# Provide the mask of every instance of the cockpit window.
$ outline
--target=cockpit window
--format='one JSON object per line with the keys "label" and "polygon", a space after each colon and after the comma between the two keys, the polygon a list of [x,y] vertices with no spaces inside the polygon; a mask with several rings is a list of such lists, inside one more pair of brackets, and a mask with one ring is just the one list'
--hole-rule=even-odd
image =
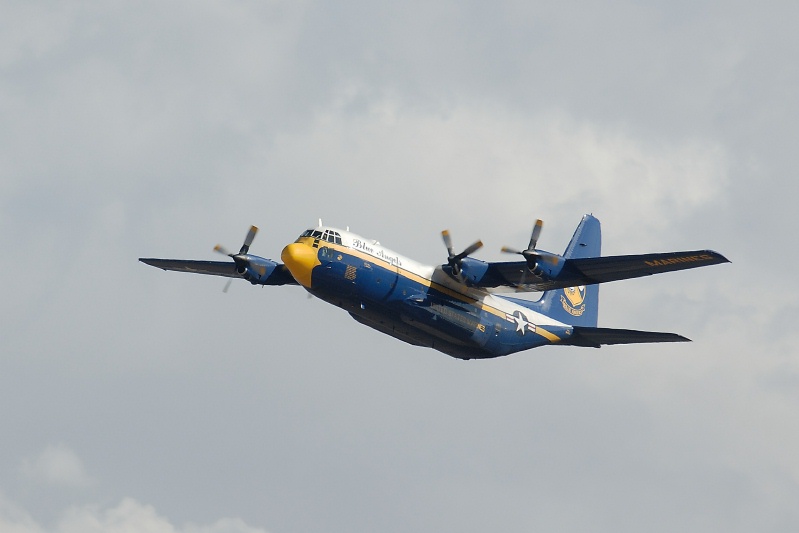
{"label": "cockpit window", "polygon": [[323,232],[319,230],[308,229],[300,235],[299,239],[300,238],[313,237],[311,238],[323,240],[328,242],[340,245],[342,244],[342,240],[339,233],[331,230],[326,230]]}
{"label": "cockpit window", "polygon": [[341,239],[340,235],[336,232],[331,230],[326,230],[322,239],[328,242],[336,244],[341,244]]}

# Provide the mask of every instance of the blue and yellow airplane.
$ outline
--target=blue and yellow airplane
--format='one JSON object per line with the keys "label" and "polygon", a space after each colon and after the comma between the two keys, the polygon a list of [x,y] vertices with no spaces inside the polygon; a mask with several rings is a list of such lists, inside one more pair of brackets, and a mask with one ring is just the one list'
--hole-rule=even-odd
{"label": "blue and yellow airplane", "polygon": [[[599,283],[729,262],[724,256],[709,250],[600,257],[601,230],[598,218],[585,214],[562,256],[535,248],[543,225],[537,219],[526,250],[501,249],[522,256],[521,260],[508,262],[483,262],[469,256],[484,245],[479,240],[456,255],[448,231],[441,232],[448,254],[446,265],[426,266],[351,232],[321,225],[303,232],[296,241],[282,249],[281,263],[248,253],[258,228],[252,225],[238,253],[230,253],[218,244],[215,250],[232,258],[228,262],[140,258],[142,262],[162,269],[245,279],[255,285],[300,285],[311,294],[346,311],[358,322],[413,345],[429,347],[460,359],[495,358],[546,344],[597,347],[601,345],[689,341],[678,334],[597,327]],[[511,297],[507,293],[543,291],[538,302]]]}

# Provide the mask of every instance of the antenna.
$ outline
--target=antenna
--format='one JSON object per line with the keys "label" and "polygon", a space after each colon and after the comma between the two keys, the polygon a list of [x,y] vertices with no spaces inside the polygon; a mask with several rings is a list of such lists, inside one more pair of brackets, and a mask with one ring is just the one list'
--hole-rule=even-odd
{"label": "antenna", "polygon": [[321,227],[323,226],[322,221],[322,220],[320,217],[318,220],[318,226]]}

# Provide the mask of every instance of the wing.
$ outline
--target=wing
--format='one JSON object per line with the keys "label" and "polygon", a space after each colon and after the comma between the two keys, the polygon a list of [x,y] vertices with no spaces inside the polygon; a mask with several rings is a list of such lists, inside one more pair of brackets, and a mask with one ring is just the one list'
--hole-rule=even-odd
{"label": "wing", "polygon": [[243,277],[236,272],[236,265],[232,262],[206,261],[166,259],[146,258],[140,258],[139,261],[152,266],[166,270],[195,273],[235,278]]}
{"label": "wing", "polygon": [[267,285],[276,285],[297,284],[285,265],[277,263],[270,271],[263,269],[264,275],[258,276],[259,272],[251,272],[247,271],[243,274],[239,273],[235,262],[206,261],[169,259],[140,258],[140,262],[165,270],[194,273],[226,277],[247,279],[253,283]]}
{"label": "wing", "polygon": [[486,274],[477,285],[493,289],[497,292],[510,289],[518,291],[543,291],[641,277],[661,273],[694,268],[729,262],[722,254],[709,250],[664,253],[565,259],[563,267],[555,277],[538,276],[529,270],[526,261],[512,262],[489,263]]}

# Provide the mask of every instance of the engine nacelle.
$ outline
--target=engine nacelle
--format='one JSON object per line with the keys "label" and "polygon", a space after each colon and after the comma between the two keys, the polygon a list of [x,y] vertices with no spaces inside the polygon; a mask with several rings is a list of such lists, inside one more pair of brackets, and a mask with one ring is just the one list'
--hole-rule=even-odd
{"label": "engine nacelle", "polygon": [[[504,284],[506,279],[492,269],[490,263],[467,257],[461,260],[459,274],[455,274],[449,265],[442,266],[443,271],[470,287],[496,287]],[[535,250],[535,255],[527,256],[527,267],[533,275],[540,280],[548,281],[557,279],[566,264],[565,258],[559,255]],[[535,280],[529,279],[530,283]]]}
{"label": "engine nacelle", "polygon": [[528,267],[533,274],[545,280],[552,280],[557,278],[565,264],[565,259],[559,255],[536,250],[536,255],[527,259]]}
{"label": "engine nacelle", "polygon": [[460,278],[465,285],[472,286],[482,286],[481,283],[484,279],[490,264],[479,260],[467,257],[462,260],[460,267]]}
{"label": "engine nacelle", "polygon": [[245,279],[254,284],[266,284],[269,277],[273,274],[279,263],[273,261],[262,257],[247,254],[240,257],[240,260],[236,261],[237,272]]}

